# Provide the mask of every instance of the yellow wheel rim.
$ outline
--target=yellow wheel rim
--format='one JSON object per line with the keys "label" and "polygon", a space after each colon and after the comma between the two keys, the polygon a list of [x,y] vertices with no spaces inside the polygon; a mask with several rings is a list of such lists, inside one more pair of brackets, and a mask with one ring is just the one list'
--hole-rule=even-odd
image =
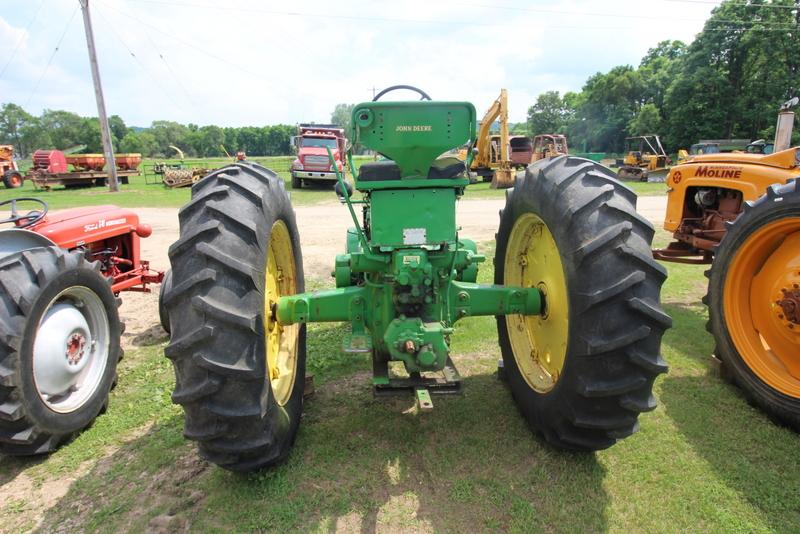
{"label": "yellow wheel rim", "polygon": [[568,293],[565,275],[558,248],[550,230],[540,217],[531,213],[521,216],[515,223],[510,236],[504,264],[504,280],[507,285],[527,287],[538,287],[544,295],[544,306],[542,315],[535,316],[509,315],[506,320],[511,347],[517,365],[522,375],[531,388],[540,393],[546,393],[554,388],[562,372],[565,363],[568,339]]}
{"label": "yellow wheel rim", "polygon": [[727,330],[738,353],[752,371],[764,382],[780,392],[795,398],[800,398],[800,324],[786,313],[787,291],[792,301],[792,293],[800,289],[800,218],[784,218],[766,225],[751,235],[737,251],[729,267],[723,290],[723,307]]}
{"label": "yellow wheel rim", "polygon": [[267,376],[277,403],[282,406],[288,401],[291,396],[295,380],[297,361],[297,348],[300,325],[281,326],[273,319],[275,307],[280,297],[297,293],[296,269],[291,238],[286,224],[279,219],[273,224],[270,235],[266,266],[265,286],[266,290],[264,315],[265,319]]}

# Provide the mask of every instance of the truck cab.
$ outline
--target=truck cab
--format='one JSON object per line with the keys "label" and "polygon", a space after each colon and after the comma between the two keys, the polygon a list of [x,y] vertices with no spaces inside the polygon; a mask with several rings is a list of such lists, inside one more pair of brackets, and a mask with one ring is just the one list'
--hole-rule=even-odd
{"label": "truck cab", "polygon": [[[346,140],[343,129],[333,125],[302,125],[298,126],[298,134],[294,139],[294,143],[297,153],[297,157],[292,164],[291,169],[292,185],[293,189],[300,189],[304,184],[315,181],[326,181],[335,184],[337,168],[341,173],[344,168],[344,156]],[[328,153],[329,148],[333,156],[335,163],[331,163]]]}

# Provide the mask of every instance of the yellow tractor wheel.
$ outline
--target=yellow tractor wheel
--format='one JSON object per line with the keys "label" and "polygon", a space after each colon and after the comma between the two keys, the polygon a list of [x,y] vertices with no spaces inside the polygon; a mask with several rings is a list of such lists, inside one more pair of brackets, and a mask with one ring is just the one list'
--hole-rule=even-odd
{"label": "yellow tractor wheel", "polygon": [[496,317],[506,380],[518,407],[529,424],[556,447],[588,451],[606,448],[637,430],[639,413],[656,408],[652,388],[655,377],[668,369],[659,353],[662,334],[672,321],[660,308],[659,294],[667,272],[651,257],[650,245],[654,232],[652,225],[636,213],[636,195],[617,180],[609,169],[585,159],[563,156],[534,163],[518,176],[501,215],[495,260],[495,283],[539,288],[544,298],[543,314],[536,316],[509,315]]}
{"label": "yellow tractor wheel", "polygon": [[305,371],[305,325],[280,326],[275,319],[275,307],[280,296],[304,292],[302,259],[295,217],[283,182],[275,173],[260,166],[242,162],[212,172],[192,186],[192,201],[179,212],[181,236],[170,249],[172,282],[161,299],[167,311],[172,338],[164,353],[173,361],[177,380],[172,399],[183,407],[185,414],[184,436],[197,441],[200,454],[209,461],[233,471],[248,471],[276,464],[286,458],[296,436],[302,412]]}
{"label": "yellow tractor wheel", "polygon": [[716,354],[723,363],[725,371],[753,402],[776,419],[800,431],[800,185],[795,181],[784,186],[773,185],[760,200],[746,206],[745,210],[730,228],[717,251],[709,277],[709,293],[706,301],[709,307],[709,328],[716,341]]}

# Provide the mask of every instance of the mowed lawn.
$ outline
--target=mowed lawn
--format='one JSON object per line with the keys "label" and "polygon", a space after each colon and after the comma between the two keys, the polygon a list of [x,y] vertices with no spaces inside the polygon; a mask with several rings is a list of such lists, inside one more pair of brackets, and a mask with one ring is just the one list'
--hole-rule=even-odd
{"label": "mowed lawn", "polygon": [[[78,438],[44,460],[0,458],[0,479],[7,496],[0,504],[2,530],[136,532],[151,528],[158,531],[275,532],[605,532],[797,532],[800,527],[800,436],[775,425],[744,401],[740,393],[710,372],[711,337],[705,332],[706,311],[699,302],[705,290],[703,267],[670,265],[662,300],[675,321],[662,346],[671,371],[656,382],[657,409],[640,417],[641,430],[608,450],[588,455],[556,451],[530,432],[495,372],[499,355],[493,318],[474,318],[459,323],[453,346],[456,362],[465,378],[463,395],[448,398],[434,397],[434,411],[418,414],[411,399],[374,399],[369,386],[370,368],[368,358],[338,355],[336,348],[346,329],[335,325],[310,325],[308,367],[315,378],[317,393],[308,400],[297,443],[287,462],[276,469],[247,475],[232,474],[202,461],[182,435],[182,412],[169,401],[174,379],[170,362],[162,354],[168,339],[157,326],[135,336],[136,347],[127,351],[108,412]],[[491,262],[486,262],[480,276],[483,282],[492,280]],[[493,255],[493,243],[484,243],[483,252]],[[658,232],[659,246],[666,243],[666,233]],[[328,282],[313,281],[314,289]]]}
{"label": "mowed lawn", "polygon": [[[109,204],[132,208],[141,207],[181,207],[190,200],[190,187],[170,189],[158,182],[159,178],[152,175],[151,165],[159,161],[175,164],[178,160],[145,160],[140,168],[143,172],[148,169],[149,176],[140,175],[129,178],[129,184],[120,184],[120,192],[110,193],[106,187],[94,187],[75,189],[66,189],[60,186],[47,190],[37,190],[31,181],[26,181],[22,187],[17,189],[10,189],[0,186],[0,202],[17,197],[35,197],[46,201],[51,209],[62,209],[74,207]],[[297,205],[305,205],[335,200],[331,182],[319,182],[292,192],[292,202]],[[250,158],[252,160],[277,172],[286,183],[287,190],[292,190],[289,170],[294,156]],[[489,182],[481,182],[468,186],[464,198],[504,198],[505,190],[491,189]],[[640,195],[659,195],[665,193],[666,187],[663,183],[651,183],[627,182],[629,186]],[[231,160],[215,158],[186,160],[186,167],[192,167],[214,169],[230,164]],[[356,156],[353,162],[357,169],[362,163],[373,160],[368,156]],[[30,162],[21,162],[21,168],[26,169],[30,166]],[[352,178],[348,172],[348,180]]]}

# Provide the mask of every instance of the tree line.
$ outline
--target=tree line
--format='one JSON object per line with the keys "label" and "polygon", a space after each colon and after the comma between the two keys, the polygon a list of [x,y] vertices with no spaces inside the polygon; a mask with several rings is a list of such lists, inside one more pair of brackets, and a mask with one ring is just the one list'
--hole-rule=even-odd
{"label": "tree line", "polygon": [[[225,157],[225,150],[232,154],[240,149],[252,156],[286,155],[291,153],[291,139],[297,127],[283,124],[258,127],[230,127],[186,125],[171,121],[155,121],[147,128],[129,128],[119,115],[111,115],[108,120],[115,151],[119,153],[140,153],[146,157],[164,157],[175,156],[176,152],[171,146],[179,147],[188,157]],[[75,149],[89,153],[102,153],[99,120],[95,117],[84,117],[65,110],[44,110],[40,116],[32,115],[16,104],[7,103],[0,106],[0,144],[14,144],[17,155],[28,158],[36,149]]]}
{"label": "tree line", "polygon": [[800,2],[785,0],[726,0],[713,10],[702,31],[690,45],[677,41],[665,41],[650,49],[637,67],[625,65],[591,76],[579,92],[548,91],[540,95],[528,111],[528,132],[532,135],[543,133],[566,133],[574,150],[617,152],[623,151],[625,137],[630,135],[659,134],[670,152],[687,147],[701,139],[773,138],[778,107],[791,97],[800,95]]}
{"label": "tree line", "polygon": [[[566,133],[574,151],[622,152],[626,135],[659,134],[670,153],[685,148],[701,139],[773,138],[777,108],[785,101],[800,94],[800,0],[724,0],[712,13],[701,32],[689,46],[676,40],[664,41],[648,51],[637,67],[625,65],[591,76],[579,92],[548,91],[540,95],[528,111],[527,122],[511,125],[513,134]],[[129,128],[120,116],[113,115],[108,119],[116,152],[138,152],[149,158],[171,156],[175,145],[191,157],[224,157],[223,145],[230,153],[241,150],[252,156],[290,155],[295,126],[282,124],[257,127],[230,127],[186,125],[171,121],[155,121],[147,128]],[[98,119],[60,110],[45,110],[37,118],[12,102],[0,106],[0,143],[14,144],[19,155],[26,157],[39,148],[69,149],[79,147],[86,152],[102,152]],[[348,129],[352,104],[337,104],[331,115],[331,122]],[[800,142],[800,128],[795,135]]]}

